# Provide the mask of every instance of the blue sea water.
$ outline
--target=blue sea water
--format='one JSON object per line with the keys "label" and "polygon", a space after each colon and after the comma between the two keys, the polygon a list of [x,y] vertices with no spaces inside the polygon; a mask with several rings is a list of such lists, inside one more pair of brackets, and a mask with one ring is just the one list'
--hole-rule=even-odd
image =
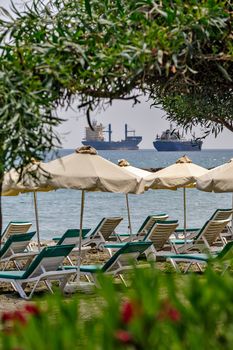
{"label": "blue sea water", "polygon": [[[38,193],[38,204],[41,235],[42,239],[49,239],[55,236],[60,235],[68,228],[79,228],[81,191],[69,190],[58,190],[47,193]],[[133,231],[137,230],[147,215],[158,213],[167,213],[171,219],[178,219],[182,228],[183,224],[183,189],[176,190],[178,191],[160,190],[150,190],[144,194],[140,195],[129,195]],[[84,224],[85,228],[94,228],[103,216],[123,216],[124,218],[117,231],[123,233],[128,232],[127,215],[125,197],[123,194],[100,193],[86,193],[85,199]],[[207,193],[194,189],[187,189],[187,216],[188,226],[200,227],[210,216],[216,208],[230,208],[232,205],[232,195],[228,193],[223,194]],[[118,159],[127,159],[131,165],[142,168],[156,168],[168,166],[176,161],[184,153],[180,152],[157,152],[154,150],[140,150],[136,151],[98,151],[99,154],[112,162],[117,163]],[[5,227],[9,221],[25,220],[33,222],[33,228],[35,228],[35,220],[33,198],[32,194],[31,193],[13,197],[3,197],[3,223]],[[203,150],[200,152],[187,152],[187,155],[191,158],[194,163],[207,168],[211,168],[227,162],[231,158],[233,158],[233,150]],[[73,152],[73,150],[60,150],[62,156]]]}

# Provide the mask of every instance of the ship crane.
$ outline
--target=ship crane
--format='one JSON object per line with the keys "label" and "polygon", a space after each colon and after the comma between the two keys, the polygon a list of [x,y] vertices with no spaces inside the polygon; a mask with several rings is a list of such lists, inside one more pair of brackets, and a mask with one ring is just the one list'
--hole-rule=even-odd
{"label": "ship crane", "polygon": [[133,134],[133,137],[135,137],[135,130],[128,130],[128,126],[129,125],[125,124],[125,139],[129,138],[128,137],[128,134],[131,133]]}
{"label": "ship crane", "polygon": [[108,124],[108,130],[103,130],[102,132],[104,133],[108,133],[108,141],[111,142],[112,141],[111,138],[112,133],[111,124]]}

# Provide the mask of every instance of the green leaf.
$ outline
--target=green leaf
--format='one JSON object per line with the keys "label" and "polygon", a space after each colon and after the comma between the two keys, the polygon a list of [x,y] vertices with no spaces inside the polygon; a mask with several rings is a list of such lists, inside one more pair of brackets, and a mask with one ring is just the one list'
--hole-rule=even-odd
{"label": "green leaf", "polygon": [[90,0],[85,0],[85,7],[86,11],[91,18],[92,18],[92,11],[91,7]]}

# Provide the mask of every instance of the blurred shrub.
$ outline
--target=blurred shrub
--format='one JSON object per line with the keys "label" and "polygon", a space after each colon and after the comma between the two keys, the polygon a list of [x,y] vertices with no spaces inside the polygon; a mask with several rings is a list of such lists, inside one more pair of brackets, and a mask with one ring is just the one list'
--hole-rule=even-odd
{"label": "blurred shrub", "polygon": [[21,310],[3,313],[1,320],[0,347],[7,350],[72,349],[126,349],[130,350],[151,349],[233,349],[233,295],[232,290],[233,284],[232,277],[229,273],[222,276],[210,269],[206,270],[204,275],[191,274],[183,276],[178,274],[162,273],[152,269],[136,269],[130,279],[131,287],[126,288],[118,284],[113,284],[111,279],[103,275],[99,276],[100,289],[93,295],[84,295],[80,293],[69,298],[64,298],[58,294],[46,297],[46,299],[35,304],[27,304]]}

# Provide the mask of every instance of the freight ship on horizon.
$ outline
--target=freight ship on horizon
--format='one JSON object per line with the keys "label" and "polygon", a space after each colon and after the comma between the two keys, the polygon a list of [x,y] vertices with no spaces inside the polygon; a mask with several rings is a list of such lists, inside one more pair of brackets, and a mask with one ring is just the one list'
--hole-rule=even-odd
{"label": "freight ship on horizon", "polygon": [[172,125],[170,125],[170,128],[163,132],[161,136],[157,135],[155,140],[153,143],[155,149],[160,152],[161,151],[201,151],[203,141],[194,137],[190,140],[185,139],[185,138],[180,136],[179,131],[174,130],[172,129]]}
{"label": "freight ship on horizon", "polygon": [[[98,150],[139,150],[138,144],[142,141],[142,136],[135,136],[135,130],[128,130],[128,126],[129,125],[125,124],[125,139],[120,141],[112,141],[111,137],[112,133],[111,124],[108,125],[108,130],[104,130],[105,128],[102,123],[98,124],[95,120],[93,123],[94,132],[90,127],[86,127],[86,136],[82,143],[84,145],[89,145],[93,147]],[[104,135],[105,132],[108,133],[108,141],[105,140]],[[129,132],[133,134],[132,136],[128,136]]]}

